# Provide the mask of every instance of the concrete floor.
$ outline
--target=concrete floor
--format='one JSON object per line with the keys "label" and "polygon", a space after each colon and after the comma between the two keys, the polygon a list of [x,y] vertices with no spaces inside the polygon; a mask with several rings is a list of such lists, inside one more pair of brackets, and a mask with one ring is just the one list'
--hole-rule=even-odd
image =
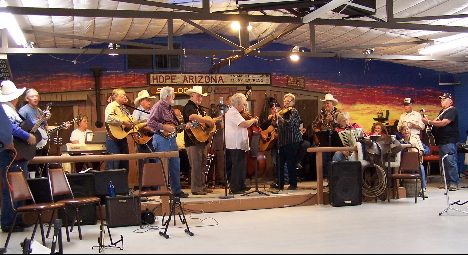
{"label": "concrete floor", "polygon": [[[466,225],[468,221],[468,215],[453,209],[468,210],[468,205],[455,205],[448,207],[449,202],[458,200],[462,203],[468,199],[467,180],[463,178],[460,185],[461,189],[444,195],[445,189],[439,189],[440,181],[433,179],[428,185],[429,198],[423,201],[420,197],[416,204],[412,198],[393,199],[389,202],[377,201],[364,202],[360,205],[339,207],[324,205],[295,206],[280,208],[210,213],[186,213],[186,219],[193,237],[184,232],[186,228],[178,219],[175,226],[171,224],[167,231],[169,239],[160,236],[159,231],[163,230],[161,224],[162,218],[157,216],[157,222],[142,229],[136,226],[109,228],[114,244],[122,236],[123,240],[112,247],[104,248],[101,253],[113,254],[157,253],[192,253],[196,254],[235,253],[348,253],[406,253],[466,253],[465,241]],[[63,253],[99,254],[98,241],[100,226],[95,224],[82,226],[83,240],[79,240],[77,231],[71,232],[71,242],[66,242],[64,232]],[[26,231],[13,234],[6,254],[22,253],[20,243],[26,238],[30,238],[32,227]],[[105,245],[110,245],[109,234],[106,231]],[[5,241],[8,233],[1,233],[1,242]],[[47,238],[47,247],[51,248],[52,238]],[[33,251],[39,252],[40,245],[36,244]],[[439,214],[449,207],[447,213]],[[35,239],[40,240],[38,233]]]}

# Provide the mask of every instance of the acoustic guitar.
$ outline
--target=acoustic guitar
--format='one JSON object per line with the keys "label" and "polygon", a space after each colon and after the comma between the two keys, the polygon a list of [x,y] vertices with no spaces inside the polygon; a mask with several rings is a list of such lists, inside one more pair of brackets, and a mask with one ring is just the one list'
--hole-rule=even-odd
{"label": "acoustic guitar", "polygon": [[135,119],[131,115],[126,117],[116,116],[115,117],[123,121],[131,121],[133,124],[132,128],[128,128],[124,125],[120,125],[118,126],[114,125],[110,125],[107,123],[105,124],[107,133],[111,139],[115,141],[124,138],[130,134],[135,133],[137,133],[140,129],[146,125],[146,119],[137,121],[133,120]]}
{"label": "acoustic guitar", "polygon": [[[210,134],[216,131],[216,124],[211,127],[207,125],[204,123],[195,122],[191,122],[191,126],[190,128],[186,130],[186,132],[190,138],[194,143],[199,143],[206,142],[210,136]],[[204,116],[210,118],[212,117],[206,116]]]}
{"label": "acoustic guitar", "polygon": [[[43,139],[41,133],[37,130],[45,119],[47,115],[43,114],[37,121],[34,125],[29,119],[25,120],[21,126],[22,129],[27,132],[34,135],[36,138],[36,144],[28,144],[28,142],[17,137],[13,137],[14,146],[17,152],[15,160],[20,161],[25,161],[30,160],[35,157],[36,151],[36,147],[37,143]],[[49,110],[50,104],[47,104],[45,112]]]}
{"label": "acoustic guitar", "polygon": [[178,132],[179,132],[185,129],[186,125],[184,124],[183,124],[176,126],[174,123],[170,122],[164,122],[163,125],[169,125],[175,128],[173,132],[170,132],[166,130],[159,130],[161,131],[161,135],[166,138],[171,138],[176,136]]}
{"label": "acoustic guitar", "polygon": [[[271,150],[274,145],[275,145],[277,136],[276,128],[271,125],[265,130],[260,131],[261,133],[261,137],[259,147],[259,151],[267,151]],[[264,139],[264,136],[268,138]]]}

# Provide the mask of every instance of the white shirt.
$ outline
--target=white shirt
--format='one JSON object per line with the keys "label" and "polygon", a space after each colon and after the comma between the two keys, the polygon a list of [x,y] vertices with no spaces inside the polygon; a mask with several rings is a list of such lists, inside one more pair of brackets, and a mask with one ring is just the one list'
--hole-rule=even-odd
{"label": "white shirt", "polygon": [[225,125],[226,149],[240,149],[246,151],[250,150],[249,143],[248,132],[247,128],[244,128],[237,126],[242,122],[246,120],[244,119],[236,108],[232,107],[226,112],[225,117]]}
{"label": "white shirt", "polygon": [[[420,113],[416,111],[413,110],[413,111],[409,113],[405,112],[406,113],[401,114],[398,124],[398,130],[401,126],[406,125],[408,124],[406,123],[412,123],[417,125],[422,129],[424,129],[425,125],[422,121],[422,117]],[[414,128],[410,128],[412,134],[419,135],[421,131]]]}
{"label": "white shirt", "polygon": [[86,133],[89,132],[93,132],[87,128],[84,132],[78,129],[74,129],[71,134],[70,141],[72,142],[77,140],[79,144],[85,144],[86,138]]}

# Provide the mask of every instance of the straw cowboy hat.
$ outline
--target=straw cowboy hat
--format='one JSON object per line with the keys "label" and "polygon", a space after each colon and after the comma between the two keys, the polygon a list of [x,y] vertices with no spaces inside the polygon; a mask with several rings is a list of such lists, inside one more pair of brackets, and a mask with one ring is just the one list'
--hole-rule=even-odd
{"label": "straw cowboy hat", "polygon": [[203,96],[207,96],[207,93],[202,93],[203,89],[202,91],[202,86],[193,86],[193,88],[192,89],[188,89],[186,92],[187,95],[191,95],[193,93],[197,93]]}
{"label": "straw cowboy hat", "polygon": [[147,98],[153,99],[157,97],[153,96],[150,96],[147,90],[143,90],[139,92],[137,97],[134,101],[134,104],[138,106],[139,105],[141,100]]}
{"label": "straw cowboy hat", "polygon": [[321,100],[321,101],[325,102],[323,101],[332,101],[334,106],[336,106],[338,104],[338,100],[334,98],[332,94],[328,93],[325,95],[325,99]]}
{"label": "straw cowboy hat", "polygon": [[20,89],[16,88],[16,86],[12,81],[8,80],[5,80],[1,82],[0,89],[0,102],[8,102],[12,100],[16,99],[23,94],[26,89],[25,87]]}

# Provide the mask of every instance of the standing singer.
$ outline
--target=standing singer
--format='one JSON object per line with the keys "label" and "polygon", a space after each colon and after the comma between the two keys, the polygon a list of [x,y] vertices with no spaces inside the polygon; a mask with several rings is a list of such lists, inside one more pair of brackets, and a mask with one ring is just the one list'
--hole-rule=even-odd
{"label": "standing singer", "polygon": [[[323,106],[320,112],[312,123],[312,127],[314,131],[314,136],[317,137],[317,134],[321,134],[325,133],[328,140],[328,144],[317,144],[317,139],[315,139],[316,146],[330,146],[330,140],[331,134],[336,127],[338,127],[337,117],[340,112],[335,106],[338,104],[338,100],[333,97],[333,95],[328,93],[323,100]],[[323,162],[323,177],[325,182],[329,181],[328,180],[328,167],[333,155],[333,152],[323,152],[322,156]]]}

